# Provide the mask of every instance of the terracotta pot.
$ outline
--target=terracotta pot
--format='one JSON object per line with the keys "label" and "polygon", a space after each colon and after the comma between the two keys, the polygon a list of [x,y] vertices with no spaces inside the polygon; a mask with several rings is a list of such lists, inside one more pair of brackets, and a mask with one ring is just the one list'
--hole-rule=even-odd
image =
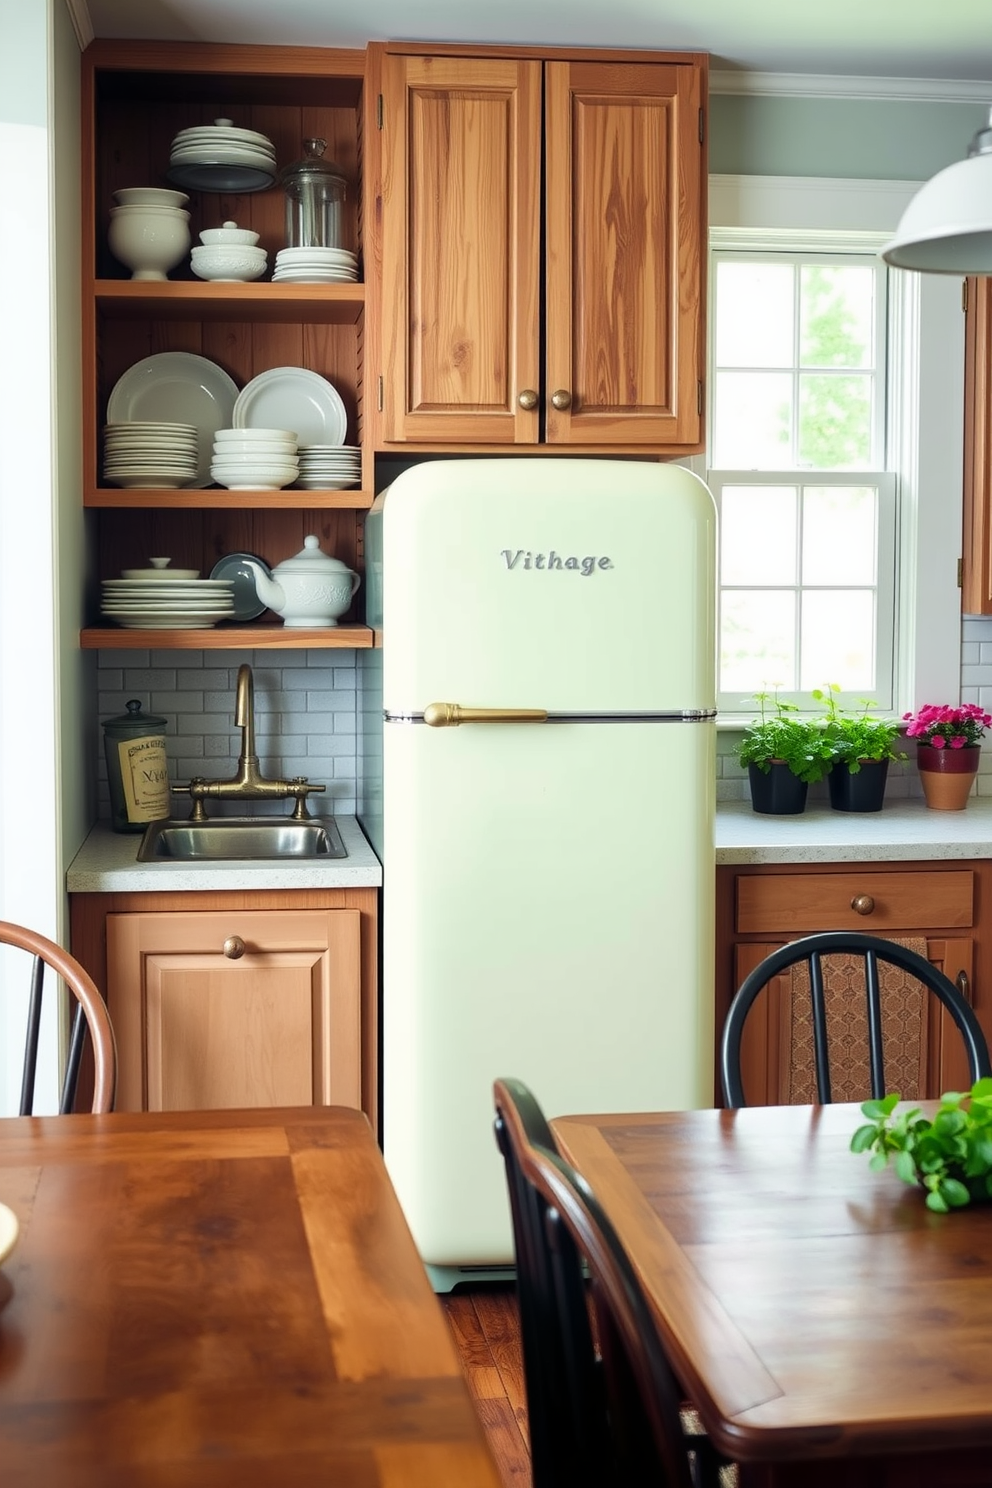
{"label": "terracotta pot", "polygon": [[978,770],[981,748],[977,745],[956,749],[946,748],[936,749],[927,744],[917,744],[917,764],[927,806],[939,810],[964,810]]}

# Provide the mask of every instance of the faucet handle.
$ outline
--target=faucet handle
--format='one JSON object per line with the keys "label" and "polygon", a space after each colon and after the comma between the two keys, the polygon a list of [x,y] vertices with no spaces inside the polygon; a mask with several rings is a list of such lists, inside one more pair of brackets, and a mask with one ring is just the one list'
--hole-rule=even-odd
{"label": "faucet handle", "polygon": [[192,808],[189,820],[196,822],[208,820],[204,803],[205,793],[204,788],[207,783],[203,776],[192,778],[188,784],[174,784],[170,787],[174,793],[190,795],[192,802]]}
{"label": "faucet handle", "polygon": [[291,814],[291,819],[302,820],[308,819],[310,815],[307,805],[307,796],[311,793],[323,793],[327,787],[323,784],[310,783],[305,777],[297,777],[287,783],[290,788],[288,793],[296,797],[296,804]]}

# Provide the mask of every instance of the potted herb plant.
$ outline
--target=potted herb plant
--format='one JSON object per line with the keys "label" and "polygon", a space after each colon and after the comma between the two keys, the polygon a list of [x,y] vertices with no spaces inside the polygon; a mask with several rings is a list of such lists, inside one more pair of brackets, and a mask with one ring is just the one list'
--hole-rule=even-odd
{"label": "potted herb plant", "polygon": [[916,712],[904,715],[907,737],[915,740],[917,745],[917,764],[927,806],[932,809],[955,810],[964,809],[978,770],[982,739],[986,730],[992,723],[992,716],[975,704],[945,705],[926,704]]}
{"label": "potted herb plant", "polygon": [[824,689],[815,689],[812,694],[814,700],[824,706],[823,731],[834,758],[827,778],[831,806],[834,810],[865,812],[882,810],[889,760],[905,760],[907,755],[895,747],[900,733],[900,721],[873,716],[874,702],[862,698],[856,711],[845,710],[837,699],[841,688],[836,684],[830,684]]}
{"label": "potted herb plant", "polygon": [[776,693],[761,692],[754,695],[760,715],[748,725],[735,750],[738,761],[748,769],[753,810],[763,814],[799,814],[805,809],[809,784],[821,780],[830,768],[832,755],[820,723],[801,714],[797,705],[780,699]]}
{"label": "potted herb plant", "polygon": [[872,1151],[871,1169],[882,1170],[893,1156],[896,1174],[906,1183],[921,1186],[927,1191],[926,1207],[939,1213],[992,1198],[992,1077],[980,1078],[967,1093],[945,1092],[932,1121],[917,1108],[896,1112],[900,1097],[896,1092],[861,1104],[861,1111],[869,1123],[858,1128],[851,1139],[851,1150],[856,1153]]}

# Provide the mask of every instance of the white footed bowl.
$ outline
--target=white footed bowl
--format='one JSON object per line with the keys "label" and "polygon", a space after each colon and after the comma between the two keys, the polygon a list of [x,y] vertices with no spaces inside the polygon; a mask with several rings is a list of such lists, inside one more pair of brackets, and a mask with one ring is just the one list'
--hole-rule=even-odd
{"label": "white footed bowl", "polygon": [[216,462],[231,461],[241,463],[256,461],[260,459],[267,464],[272,457],[278,460],[297,460],[298,448],[295,442],[268,440],[243,443],[231,442],[214,445],[213,457]]}
{"label": "white footed bowl", "polygon": [[191,253],[191,266],[193,273],[202,279],[217,282],[244,282],[256,279],[265,271],[267,264],[266,250],[247,245],[221,245],[194,246]]}
{"label": "white footed bowl", "polygon": [[252,427],[220,429],[215,432],[214,438],[217,443],[237,442],[246,443],[259,440],[272,440],[297,442],[297,436],[294,431],[274,428]]}
{"label": "white footed bowl", "polygon": [[190,249],[189,213],[178,209],[145,205],[111,208],[107,242],[115,257],[132,271],[131,279],[160,281],[166,279],[168,271],[178,265]]}

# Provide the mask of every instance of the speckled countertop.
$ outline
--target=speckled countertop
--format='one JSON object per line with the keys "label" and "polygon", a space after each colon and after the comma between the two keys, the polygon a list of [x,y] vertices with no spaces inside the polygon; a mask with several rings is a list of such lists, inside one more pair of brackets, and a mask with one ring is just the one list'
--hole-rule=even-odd
{"label": "speckled countertop", "polygon": [[848,813],[834,811],[825,805],[808,806],[804,813],[794,816],[768,816],[754,813],[749,803],[720,803],[716,818],[716,858],[718,865],[959,859],[992,857],[992,797],[971,797],[965,810],[953,812],[929,810],[921,799],[905,798],[886,803],[879,813]]}
{"label": "speckled countertop", "polygon": [[136,862],[141,835],[116,833],[107,824],[94,826],[67,871],[67,888],[69,893],[187,891],[193,889],[326,889],[379,886],[382,882],[382,868],[354,816],[338,816],[334,818],[348,855],[343,859],[297,861],[293,863],[258,862],[218,863]]}

